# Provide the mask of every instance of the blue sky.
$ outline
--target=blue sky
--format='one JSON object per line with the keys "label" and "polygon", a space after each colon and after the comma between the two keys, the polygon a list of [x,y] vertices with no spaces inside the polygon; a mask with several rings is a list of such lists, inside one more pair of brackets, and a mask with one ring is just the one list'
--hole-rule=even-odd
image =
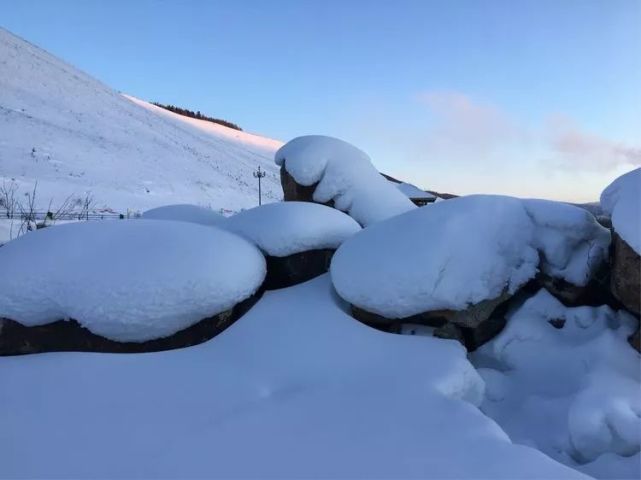
{"label": "blue sky", "polygon": [[0,25],[55,54],[119,90],[144,99],[176,104],[233,121],[247,130],[284,140],[308,133],[328,134],[348,140],[368,152],[380,169],[428,188],[459,193],[491,192],[584,201],[597,199],[599,192],[613,177],[641,163],[641,3],[635,0],[402,1],[354,0],[245,1],[147,0],[124,1],[0,0]]}

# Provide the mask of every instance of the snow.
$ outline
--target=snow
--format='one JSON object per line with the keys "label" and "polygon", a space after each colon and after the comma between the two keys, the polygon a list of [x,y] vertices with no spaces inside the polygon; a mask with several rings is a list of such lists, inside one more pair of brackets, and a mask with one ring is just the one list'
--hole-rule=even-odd
{"label": "snow", "polygon": [[229,230],[242,236],[259,247],[264,252],[271,256],[282,257],[301,252],[319,249],[335,249],[345,240],[362,229],[360,225],[349,216],[337,210],[323,205],[306,202],[281,202],[266,205],[243,211],[227,219],[224,227]]}
{"label": "snow", "polygon": [[0,218],[0,245],[1,245],[11,240],[17,236],[17,232],[19,231],[21,222],[18,220],[4,219]]}
{"label": "snow", "polygon": [[426,199],[435,199],[436,196],[425,191],[420,189],[414,185],[407,183],[402,183],[396,184],[396,188],[397,188],[409,198]]}
{"label": "snow", "polygon": [[182,222],[151,220],[113,220],[108,221],[82,222],[51,227],[27,234],[0,247],[0,262],[3,274],[0,278],[0,317],[9,318],[28,326],[40,325],[67,318],[74,319],[94,333],[116,341],[143,341],[170,335],[201,320],[224,311],[250,296],[260,287],[266,272],[264,256],[252,245],[238,236],[215,228]]}
{"label": "snow", "polygon": [[[144,210],[158,206],[179,203],[204,205],[236,211],[254,206],[258,198],[258,183],[251,173],[259,167],[268,174],[262,181],[263,201],[279,201],[282,197],[278,168],[273,164],[273,154],[283,143],[209,122],[183,117],[132,97],[126,97],[46,52],[0,28],[0,182],[15,179],[21,194],[32,190],[36,180],[38,184],[37,208],[45,212],[51,199],[55,208],[70,195],[81,197],[90,191],[99,207],[108,207],[119,213]],[[210,112],[223,116],[225,112]]]}
{"label": "snow", "polygon": [[585,285],[594,270],[607,258],[610,235],[608,230],[600,226],[588,211],[562,203],[540,200],[523,200],[504,196],[474,195],[456,198],[413,211],[371,226],[345,242],[334,255],[331,266],[331,276],[337,291],[343,299],[366,310],[391,318],[401,318],[432,310],[462,310],[483,300],[497,298],[505,291],[513,294],[540,270],[579,286]]}
{"label": "snow", "polygon": [[453,341],[386,334],[371,329],[351,319],[336,301],[326,274],[307,283],[267,293],[244,317],[209,342],[185,349],[139,355],[60,353],[0,358],[0,381],[3,387],[0,399],[0,445],[3,475],[12,478],[62,477],[157,478],[583,478],[581,474],[557,463],[532,448],[512,444],[502,430],[473,406],[481,400],[483,385],[460,345]]}
{"label": "snow", "polygon": [[636,253],[641,255],[641,168],[637,168],[621,176],[615,180],[602,192],[600,201],[603,208],[611,217],[614,230]]}
{"label": "snow", "polygon": [[[533,446],[557,460],[601,478],[639,478],[641,474],[639,451],[641,444],[641,366],[639,355],[627,343],[627,337],[634,331],[637,320],[622,310],[615,312],[606,306],[567,308],[545,290],[541,290],[508,317],[508,324],[501,334],[474,353],[472,359],[486,383],[486,398],[481,409],[500,424],[515,442]],[[556,322],[556,329],[549,321]]]}
{"label": "snow", "polygon": [[378,173],[367,154],[354,146],[339,139],[317,135],[296,137],[281,147],[275,154],[275,163],[280,166],[284,164],[287,171],[298,184],[308,186],[318,183],[313,194],[314,200],[320,203],[333,201],[336,208],[346,212],[362,225],[366,226],[416,208],[408,198]]}
{"label": "snow", "polygon": [[142,214],[142,218],[150,220],[171,220],[187,222],[204,225],[215,226],[220,226],[226,221],[225,217],[209,208],[201,207],[195,205],[183,204],[177,205],[169,205],[155,208],[147,211]]}

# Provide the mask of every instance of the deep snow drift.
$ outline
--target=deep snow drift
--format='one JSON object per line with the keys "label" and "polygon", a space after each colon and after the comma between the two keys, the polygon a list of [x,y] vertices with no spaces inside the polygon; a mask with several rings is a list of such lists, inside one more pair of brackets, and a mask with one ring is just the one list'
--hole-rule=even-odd
{"label": "deep snow drift", "polygon": [[265,253],[272,256],[282,257],[305,251],[319,249],[336,249],[345,240],[361,230],[360,225],[348,215],[335,209],[322,205],[306,202],[280,202],[257,207],[239,213],[228,218],[223,227],[244,237],[256,245]]}
{"label": "deep snow drift", "polygon": [[116,220],[100,222],[84,222],[52,227],[27,234],[0,248],[0,264],[2,268],[0,279],[0,316],[31,326],[72,318],[94,333],[116,341],[144,341],[170,335],[201,320],[224,311],[250,296],[260,287],[266,272],[264,257],[252,244],[234,234],[214,228],[183,222],[145,220]]}
{"label": "deep snow drift", "polygon": [[475,352],[472,357],[486,383],[486,397],[481,409],[500,424],[515,442],[534,446],[553,458],[602,478],[639,478],[641,474],[639,451],[641,444],[641,365],[638,354],[627,343],[627,338],[636,328],[636,319],[623,311],[615,312],[606,306],[566,308],[544,289],[540,291],[509,316],[506,328],[495,338]]}
{"label": "deep snow drift", "polygon": [[310,135],[293,139],[281,147],[275,154],[275,163],[284,167],[299,185],[309,186],[318,183],[313,194],[314,201],[321,203],[333,201],[336,208],[347,213],[364,226],[383,220],[416,208],[406,195],[384,178],[372,164],[370,159],[364,152],[352,145],[339,139],[317,135]]}
{"label": "deep snow drift", "polygon": [[369,227],[343,244],[333,258],[331,268],[332,281],[342,298],[368,311],[390,318],[401,318],[432,310],[464,310],[471,304],[499,297],[504,291],[514,293],[540,270],[556,278],[560,278],[579,286],[585,285],[594,270],[607,258],[610,235],[608,230],[600,226],[588,211],[562,203],[542,200],[523,200],[503,196],[476,195],[452,199],[415,210]]}
{"label": "deep snow drift", "polygon": [[602,192],[601,199],[601,205],[606,212],[611,216],[612,224],[616,232],[636,253],[641,255],[641,168],[638,168],[621,176],[614,181]]}
{"label": "deep snow drift", "polygon": [[139,355],[60,353],[0,358],[2,393],[0,397],[0,446],[3,476],[14,478],[55,477],[104,477],[345,478],[581,478],[581,474],[559,464],[533,449],[512,444],[503,432],[472,405],[480,402],[484,385],[455,341],[384,334],[359,324],[338,308],[327,275],[301,285],[268,293],[244,317],[209,342],[186,349]]}
{"label": "deep snow drift", "polygon": [[84,196],[90,190],[98,207],[125,213],[127,209],[139,211],[165,204],[190,203],[237,211],[258,204],[258,184],[251,174],[259,165],[267,174],[262,184],[264,202],[282,199],[282,191],[272,156],[282,142],[227,128],[210,122],[186,118],[138,100],[126,98],[98,81],[40,49],[0,28],[0,181],[15,178],[21,193],[32,190],[37,180],[39,209],[46,209],[51,198],[55,207],[70,195]]}

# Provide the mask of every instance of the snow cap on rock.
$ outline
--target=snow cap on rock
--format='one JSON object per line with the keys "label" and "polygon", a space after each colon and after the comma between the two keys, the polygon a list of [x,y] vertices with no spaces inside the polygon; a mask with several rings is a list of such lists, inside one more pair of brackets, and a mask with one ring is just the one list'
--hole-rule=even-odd
{"label": "snow cap on rock", "polygon": [[281,202],[264,205],[243,211],[227,219],[225,228],[245,238],[257,246],[268,255],[282,257],[309,250],[324,249],[336,249],[345,240],[361,230],[360,225],[348,215],[335,209],[323,205],[307,202]]}
{"label": "snow cap on rock", "polygon": [[0,264],[2,268],[0,279],[0,315],[32,327],[71,317],[94,333],[116,341],[144,341],[171,335],[204,319],[229,309],[250,296],[260,287],[266,272],[265,259],[258,249],[241,237],[217,228],[182,222],[151,220],[114,220],[77,223],[51,227],[27,234],[0,247]]}
{"label": "snow cap on rock", "polygon": [[346,241],[336,252],[331,265],[331,276],[337,291],[343,299],[361,308],[388,318],[402,318],[429,311],[442,310],[463,310],[482,301],[497,298],[505,292],[514,293],[541,270],[547,274],[579,286],[585,285],[607,256],[610,237],[608,230],[600,226],[588,211],[562,203],[538,200],[524,200],[503,196],[476,195],[456,198],[412,211],[372,226]]}
{"label": "snow cap on rock", "polygon": [[641,168],[638,168],[617,178],[602,192],[600,200],[602,207],[611,217],[613,227],[615,231],[636,253],[641,255]]}
{"label": "snow cap on rock", "polygon": [[333,201],[335,208],[346,212],[362,225],[366,226],[416,208],[406,195],[392,185],[376,170],[367,154],[356,147],[340,139],[317,135],[296,137],[281,147],[275,154],[275,161],[277,165],[283,166],[299,185],[309,186],[317,184],[313,196],[314,202],[323,203]]}
{"label": "snow cap on rock", "polygon": [[198,224],[211,226],[220,225],[227,219],[224,216],[208,208],[198,206],[189,204],[177,204],[175,205],[168,205],[155,208],[146,211],[142,214],[142,218],[153,220],[170,220],[194,223]]}

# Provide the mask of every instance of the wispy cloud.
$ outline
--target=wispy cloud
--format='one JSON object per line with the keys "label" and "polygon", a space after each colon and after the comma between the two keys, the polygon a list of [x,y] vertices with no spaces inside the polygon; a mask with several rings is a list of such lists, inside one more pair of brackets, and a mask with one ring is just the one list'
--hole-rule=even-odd
{"label": "wispy cloud", "polygon": [[467,158],[472,153],[477,160],[480,156],[488,156],[496,150],[501,149],[510,144],[523,141],[527,136],[525,130],[503,110],[493,104],[474,99],[464,93],[452,91],[431,91],[420,93],[417,97],[419,101],[428,108],[433,118],[433,126],[426,132],[428,142],[431,148],[435,148],[443,155],[450,155],[452,159]]}
{"label": "wispy cloud", "polygon": [[591,131],[571,117],[552,113],[537,122],[522,119],[504,106],[457,91],[424,91],[407,98],[408,105],[401,102],[387,103],[378,99],[369,99],[352,123],[356,135],[372,156],[382,170],[427,188],[456,193],[498,193],[520,196],[551,198],[573,201],[594,201],[606,185],[617,176],[641,163],[641,142],[625,143]]}
{"label": "wispy cloud", "polygon": [[555,154],[555,160],[563,167],[578,167],[589,170],[608,170],[625,165],[637,166],[641,165],[641,148],[614,141],[582,129],[578,124],[568,117],[556,115],[550,118],[546,127],[550,147]]}

